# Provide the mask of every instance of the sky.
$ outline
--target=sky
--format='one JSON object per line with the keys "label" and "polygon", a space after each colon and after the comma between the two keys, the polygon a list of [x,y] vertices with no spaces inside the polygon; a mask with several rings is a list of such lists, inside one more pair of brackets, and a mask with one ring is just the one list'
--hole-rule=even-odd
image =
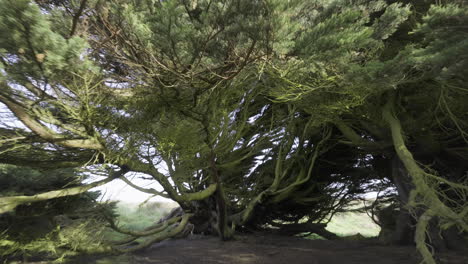
{"label": "sky", "polygon": [[[152,195],[139,191],[128,185],[120,179],[115,179],[109,183],[92,189],[89,191],[101,191],[101,195],[100,199],[104,201],[108,200],[117,201],[123,201],[131,203],[142,203],[149,199],[149,201],[169,202],[173,201],[166,198],[158,196],[152,198]],[[144,188],[152,188],[158,191],[162,191],[163,190],[162,186],[155,181],[145,180],[138,178],[138,174],[129,174],[133,176],[130,176],[127,174],[127,179],[131,180],[134,184]],[[94,182],[97,179],[93,179]]]}

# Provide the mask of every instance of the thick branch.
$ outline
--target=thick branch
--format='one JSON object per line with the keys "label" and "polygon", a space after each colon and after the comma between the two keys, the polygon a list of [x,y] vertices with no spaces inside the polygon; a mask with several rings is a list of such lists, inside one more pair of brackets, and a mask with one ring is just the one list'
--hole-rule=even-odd
{"label": "thick branch", "polygon": [[378,142],[367,140],[363,138],[350,127],[343,122],[341,121],[337,121],[333,124],[338,128],[345,138],[346,138],[351,142],[342,142],[344,143],[356,145],[364,148],[375,149],[383,149],[388,147],[391,146],[391,143],[385,142]]}
{"label": "thick branch", "polygon": [[[109,177],[109,178],[86,185],[63,189],[51,191],[43,193],[30,196],[16,196],[0,197],[0,214],[12,211],[18,206],[24,204],[34,202],[42,201],[51,199],[80,194],[85,192],[92,188],[103,185],[115,179],[115,177]],[[118,172],[119,174],[122,170]]]}
{"label": "thick branch", "polygon": [[426,234],[429,224],[430,221],[433,216],[431,210],[428,210],[425,212],[419,217],[418,222],[416,226],[415,237],[416,246],[423,258],[424,263],[427,264],[436,264],[435,260],[433,259],[432,254],[428,248],[427,244],[426,243]]}
{"label": "thick branch", "polygon": [[248,203],[244,210],[231,216],[230,220],[235,223],[241,225],[250,220],[256,207],[267,200],[272,203],[277,203],[287,198],[300,186],[310,180],[311,175],[317,158],[318,158],[322,145],[328,140],[331,135],[331,131],[318,143],[316,147],[307,170],[303,169],[300,174],[297,175],[295,181],[283,188],[279,190],[280,182],[287,170],[283,169],[282,163],[285,158],[282,154],[283,150],[281,146],[276,162],[275,171],[275,177],[271,185]]}
{"label": "thick branch", "polygon": [[73,18],[71,32],[70,31],[70,36],[72,36],[75,34],[76,30],[77,27],[79,23],[79,19],[86,5],[87,1],[88,0],[82,0],[79,7],[78,11],[76,13]]}
{"label": "thick branch", "polygon": [[182,218],[181,222],[175,227],[170,226],[161,232],[143,242],[139,245],[131,248],[121,249],[123,248],[113,248],[118,252],[123,253],[127,253],[132,252],[146,248],[157,242],[158,242],[174,237],[183,231],[188,222],[188,219],[193,215],[189,214],[185,214]]}
{"label": "thick branch", "polygon": [[148,228],[143,231],[136,231],[125,229],[121,227],[119,227],[111,220],[113,219],[108,219],[110,226],[108,226],[117,232],[128,235],[136,237],[150,236],[163,231],[164,230],[170,225],[171,225],[181,220],[181,217],[175,217],[163,222],[158,224],[154,226]]}
{"label": "thick branch", "polygon": [[[400,121],[395,117],[392,111],[392,106],[393,102],[389,102],[383,109],[383,117],[388,123],[391,129],[393,142],[395,150],[398,156],[403,163],[406,169],[410,175],[415,186],[414,192],[423,198],[423,202],[436,213],[442,217],[447,217],[456,222],[460,222],[460,217],[451,209],[444,204],[439,198],[435,190],[428,185],[425,180],[426,172],[418,165],[413,156],[406,146]],[[468,231],[468,226],[464,224],[464,228]]]}
{"label": "thick branch", "polygon": [[217,184],[212,184],[205,189],[201,191],[193,193],[188,193],[178,194],[174,187],[171,184],[166,177],[150,164],[147,164],[137,160],[130,160],[126,163],[131,167],[131,171],[140,172],[153,176],[164,189],[167,193],[168,198],[182,204],[186,202],[197,200],[202,200],[207,198],[215,192],[217,188]]}
{"label": "thick branch", "polygon": [[23,106],[13,100],[6,97],[0,95],[0,101],[6,105],[21,122],[39,136],[45,140],[49,142],[57,144],[65,147],[90,149],[99,150],[103,149],[103,147],[97,140],[93,139],[68,139],[61,136],[55,133],[37,121],[30,115],[26,111]]}
{"label": "thick branch", "polygon": [[121,176],[120,179],[133,188],[137,190],[145,193],[152,194],[164,197],[166,198],[170,198],[168,195],[161,192],[159,192],[152,188],[148,189],[149,188],[143,188],[138,186],[134,184],[124,176]]}
{"label": "thick branch", "polygon": [[315,165],[315,163],[320,153],[322,145],[329,139],[331,135],[331,131],[329,131],[325,137],[321,139],[321,140],[317,145],[314,152],[309,165],[307,169],[304,167],[300,170],[296,177],[295,181],[286,187],[274,192],[274,196],[270,202],[277,203],[286,199],[300,186],[305,183],[309,181],[312,174],[312,171]]}
{"label": "thick branch", "polygon": [[69,152],[62,148],[57,148],[51,149],[49,143],[35,134],[18,129],[4,129],[0,128],[0,163],[37,168],[51,169],[62,168],[80,167],[90,161],[96,154],[94,150],[83,150],[78,152]]}
{"label": "thick branch", "polygon": [[338,239],[339,237],[335,234],[325,229],[326,228],[326,224],[320,223],[315,223],[305,222],[307,223],[287,224],[279,224],[271,223],[273,226],[281,228],[279,230],[280,234],[289,235],[295,235],[303,233],[314,233],[323,237],[324,238],[329,240]]}
{"label": "thick branch", "polygon": [[201,200],[205,199],[212,195],[217,189],[217,184],[213,183],[206,188],[204,190],[193,193],[185,193],[178,196],[178,200],[179,199],[186,202],[192,201]]}
{"label": "thick branch", "polygon": [[268,189],[262,192],[249,202],[245,208],[240,212],[231,216],[229,220],[237,225],[242,225],[249,221],[252,217],[254,210],[256,206],[264,202],[264,201],[271,193],[270,188],[269,187]]}
{"label": "thick branch", "polygon": [[[70,168],[74,168],[79,167],[86,163],[91,158],[85,159],[78,158],[72,159],[74,158],[68,159],[70,158],[56,159],[55,158],[48,160],[44,160],[29,158],[25,158],[20,155],[17,156],[9,151],[8,155],[0,155],[0,163],[13,165],[20,166],[25,166],[33,168],[42,169],[47,169]],[[2,150],[0,147],[0,153]],[[29,150],[26,149],[25,152]]]}
{"label": "thick branch", "polygon": [[426,232],[429,222],[432,217],[437,216],[443,219],[447,219],[453,223],[455,223],[463,229],[468,231],[468,226],[464,218],[463,212],[458,214],[440,200],[437,191],[426,183],[426,176],[431,174],[426,173],[418,164],[413,157],[412,153],[408,149],[405,144],[401,123],[396,117],[393,112],[393,100],[389,100],[383,110],[383,117],[390,127],[395,150],[398,156],[403,163],[411,178],[416,188],[411,191],[409,205],[414,205],[416,199],[420,200],[427,208],[425,212],[418,220],[416,227],[415,241],[419,250],[427,264],[435,264],[431,254],[426,245]]}

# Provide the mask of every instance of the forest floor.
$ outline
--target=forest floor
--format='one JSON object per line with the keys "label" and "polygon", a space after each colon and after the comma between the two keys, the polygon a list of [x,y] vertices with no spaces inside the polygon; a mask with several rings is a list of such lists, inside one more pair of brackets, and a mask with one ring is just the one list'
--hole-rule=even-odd
{"label": "forest floor", "polygon": [[[182,239],[167,240],[154,245],[149,248],[137,253],[117,256],[83,256],[73,259],[66,263],[77,264],[149,264],[153,263],[160,264],[283,264],[417,264],[421,263],[419,255],[414,247],[385,246],[375,238],[361,239],[365,237],[374,237],[378,235],[380,228],[374,224],[366,213],[352,212],[336,214],[326,229],[344,238],[339,240],[324,240],[314,234],[307,239],[296,237],[288,237],[262,233],[248,234],[237,234],[233,241],[222,242],[216,237],[195,235]],[[128,229],[140,230],[149,225],[170,211],[175,205],[160,203],[150,203],[143,206],[121,203],[118,208],[119,223]],[[465,252],[452,252],[438,255],[439,264],[468,264],[468,250]],[[117,240],[122,237],[109,231],[108,239]],[[43,264],[51,262],[14,262],[25,264]],[[357,240],[351,240],[358,233]]]}
{"label": "forest floor", "polygon": [[[109,257],[83,257],[71,263],[93,263],[98,264],[131,263],[148,264],[152,263],[183,264],[196,264],[200,263],[213,264],[298,264],[420,264],[419,256],[414,247],[406,247],[384,246],[375,239],[369,239],[352,241],[340,240],[331,241],[327,240],[308,240],[295,237],[289,237],[261,234],[253,235],[239,235],[234,241],[222,242],[217,237],[195,236],[189,238],[165,241],[155,245],[141,252],[129,255]],[[437,256],[440,264],[468,264],[468,252],[452,252]]]}

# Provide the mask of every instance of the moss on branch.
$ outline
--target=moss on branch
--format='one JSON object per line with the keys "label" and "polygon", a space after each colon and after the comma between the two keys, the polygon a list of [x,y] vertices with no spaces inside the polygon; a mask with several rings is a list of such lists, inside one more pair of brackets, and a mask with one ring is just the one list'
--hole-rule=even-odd
{"label": "moss on branch", "polygon": [[193,214],[185,214],[177,225],[171,225],[167,227],[160,232],[147,239],[140,244],[136,246],[128,248],[124,248],[114,247],[114,250],[120,253],[128,253],[140,250],[148,247],[155,243],[165,240],[176,236],[184,230],[187,224],[189,219],[192,215]]}
{"label": "moss on branch", "polygon": [[14,196],[0,197],[0,214],[9,212],[14,210],[18,206],[24,204],[52,199],[62,197],[75,195],[83,193],[91,189],[105,184],[115,179],[117,175],[123,174],[128,171],[122,169],[113,174],[117,174],[100,181],[85,185],[74,187],[50,191],[34,195],[28,196]]}

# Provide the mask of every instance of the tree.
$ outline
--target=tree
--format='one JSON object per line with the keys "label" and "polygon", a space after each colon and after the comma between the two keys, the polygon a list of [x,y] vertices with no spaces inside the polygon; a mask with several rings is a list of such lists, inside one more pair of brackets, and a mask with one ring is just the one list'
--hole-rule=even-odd
{"label": "tree", "polygon": [[[22,147],[29,148],[31,137],[37,137],[34,142],[35,150],[45,154],[41,160],[29,160],[32,166],[47,166],[55,161],[66,161],[61,166],[82,166],[86,164],[112,164],[122,167],[117,173],[123,174],[129,171],[146,173],[155,178],[164,188],[164,194],[149,190],[144,191],[169,197],[188,209],[191,201],[205,199],[216,192],[215,202],[219,217],[217,228],[222,237],[228,237],[225,197],[218,175],[216,148],[233,148],[244,132],[243,125],[238,128],[238,134],[227,133],[235,124],[229,124],[230,115],[237,111],[233,106],[244,103],[257,91],[247,86],[243,91],[230,88],[240,86],[241,78],[233,80],[248,64],[262,56],[269,30],[264,19],[257,19],[267,15],[266,4],[239,0],[229,3],[200,2],[198,6],[190,6],[185,2],[153,3],[149,1],[134,5],[131,1],[76,3],[68,1],[63,8],[57,8],[58,3],[52,1],[32,4],[28,1],[13,2],[5,1],[2,12],[2,33],[9,36],[2,44],[3,75],[1,100],[16,118],[24,124],[25,129],[16,128],[4,129],[6,143],[4,160],[13,163],[26,162],[14,156],[25,157]],[[172,138],[166,133],[194,129],[194,137],[179,144],[184,151],[178,154],[171,145],[180,134],[174,133]],[[173,178],[172,182],[155,166],[163,159]],[[202,166],[193,167],[186,159],[197,155]],[[168,129],[163,125],[173,117],[181,123]],[[195,171],[202,173],[195,185],[190,179]],[[238,28],[239,20],[251,21],[252,25]],[[245,121],[248,117],[244,110],[238,113]],[[174,17],[181,17],[186,22],[174,21]],[[6,204],[10,203],[14,198],[3,198]],[[242,160],[254,154],[243,153]],[[121,52],[114,53],[116,45],[120,46]],[[142,120],[155,125],[143,126]],[[67,26],[58,28],[52,22]],[[165,45],[153,45],[154,40]],[[221,91],[232,90],[232,94]],[[149,102],[157,103],[154,108]],[[155,5],[147,9],[149,3]],[[161,41],[169,37],[169,42]],[[74,157],[70,161],[68,153]]]}
{"label": "tree", "polygon": [[[2,142],[0,160],[12,164],[30,164],[35,167],[75,167],[104,164],[111,168],[108,180],[119,177],[138,190],[170,198],[178,203],[186,214],[178,215],[143,232],[124,231],[132,238],[144,236],[149,238],[136,249],[184,231],[190,218],[196,231],[217,233],[222,239],[229,239],[236,228],[262,228],[267,224],[278,225],[286,232],[314,231],[326,235],[322,222],[349,202],[372,188],[374,182],[390,180],[396,185],[403,209],[407,204],[418,218],[417,243],[427,263],[432,261],[425,245],[424,232],[428,216],[436,216],[443,227],[455,226],[466,232],[466,185],[462,163],[466,161],[465,54],[464,27],[466,8],[462,2],[431,6],[426,2],[414,6],[394,1],[265,1],[232,0],[166,1],[5,1],[1,2],[0,34],[7,37],[0,41],[2,63],[0,99],[21,127],[4,122],[1,130]],[[139,172],[150,176],[162,185],[164,192],[141,188],[124,177],[127,172]],[[438,106],[426,114],[420,109],[432,104]],[[450,164],[453,157],[458,159],[456,171]],[[11,199],[0,198],[0,202],[10,204]],[[392,165],[394,174],[384,173]],[[309,221],[301,226],[300,219]]]}
{"label": "tree", "polygon": [[[100,238],[106,222],[102,215],[102,211],[108,211],[107,216],[114,218],[113,203],[109,205],[100,205],[96,201],[101,192],[87,192],[82,194],[46,200],[17,206],[13,211],[0,215],[0,232],[3,236],[0,240],[1,255],[2,259],[26,258],[39,255],[47,259],[61,258],[81,252],[97,252],[104,247]],[[0,164],[0,184],[2,188],[0,195],[8,197],[21,195],[26,197],[67,187],[79,187],[82,180],[88,178],[85,173],[67,169],[40,171],[29,168]]]}
{"label": "tree", "polygon": [[[342,143],[366,150],[374,157],[382,157],[388,161],[393,172],[390,178],[398,190],[403,220],[399,228],[411,225],[411,218],[403,216],[409,210],[417,220],[416,243],[427,263],[434,263],[426,244],[425,232],[429,227],[433,246],[440,249],[449,245],[455,238],[448,234],[449,227],[455,227],[462,232],[466,232],[466,160],[466,126],[462,120],[466,119],[466,108],[460,105],[466,100],[466,59],[464,51],[466,47],[464,23],[466,19],[466,8],[461,1],[449,4],[433,5],[422,3],[411,7],[396,3],[387,7],[384,12],[378,10],[369,16],[361,16],[360,33],[363,38],[348,37],[347,26],[356,31],[355,24],[340,22],[359,14],[355,9],[342,9],[340,14],[322,12],[329,17],[321,18],[319,23],[303,36],[307,43],[297,46],[296,53],[302,55],[294,71],[281,72],[283,77],[277,80],[290,85],[280,84],[274,94],[278,100],[296,105],[308,113],[317,115],[319,122],[331,122],[343,135]],[[320,50],[322,43],[339,43],[321,57],[309,50]],[[439,231],[434,231],[432,225],[437,225],[442,231],[444,243],[438,243]],[[309,36],[324,41],[309,42]],[[395,23],[402,23],[396,32]],[[272,74],[278,76],[276,66]],[[336,6],[330,5],[331,10],[337,10]],[[334,37],[342,34],[341,41]]]}

